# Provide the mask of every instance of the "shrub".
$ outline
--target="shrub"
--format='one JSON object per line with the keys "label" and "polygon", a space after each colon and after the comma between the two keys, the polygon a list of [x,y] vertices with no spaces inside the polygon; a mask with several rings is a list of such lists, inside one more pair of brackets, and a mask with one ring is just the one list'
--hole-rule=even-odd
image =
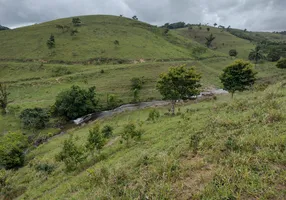
{"label": "shrub", "polygon": [[53,107],[53,114],[57,116],[64,117],[71,120],[75,119],[94,112],[96,111],[98,105],[98,101],[95,97],[96,95],[95,91],[95,87],[92,87],[87,90],[83,89],[82,89],[78,86],[72,86],[70,89],[62,92],[56,97],[56,101]]}
{"label": "shrub", "polygon": [[113,127],[109,125],[105,125],[102,130],[101,132],[102,132],[104,138],[110,138],[113,134]]}
{"label": "shrub", "polygon": [[286,68],[286,58],[282,58],[284,59],[279,60],[276,66],[279,68],[284,69]]}
{"label": "shrub", "polygon": [[130,123],[126,125],[125,125],[123,130],[121,134],[121,136],[127,143],[128,146],[130,139],[134,139],[135,138],[140,139],[143,133],[143,130],[141,129],[136,130],[136,125],[134,123]]}
{"label": "shrub", "polygon": [[109,94],[107,97],[107,108],[109,109],[113,109],[115,108],[122,103],[122,100],[118,99],[118,98],[117,96],[113,94]]}
{"label": "shrub", "polygon": [[101,131],[100,133],[100,129],[99,125],[96,125],[95,127],[89,130],[89,133],[86,146],[87,149],[92,152],[93,151],[96,149],[96,150],[100,151],[103,147],[105,144],[105,139],[102,133]]}
{"label": "shrub", "polygon": [[76,145],[72,136],[70,136],[69,139],[65,140],[63,146],[62,150],[55,156],[56,161],[60,161],[64,162],[67,171],[71,171],[76,170],[76,169],[81,162],[85,160],[86,157],[84,155],[84,149],[81,147]]}
{"label": "shrub", "polygon": [[71,74],[71,71],[66,67],[58,67],[52,70],[52,77],[56,77],[66,75]]}
{"label": "shrub", "polygon": [[271,50],[267,56],[267,60],[273,62],[275,62],[279,60],[280,58],[280,53],[279,52],[275,50]]}
{"label": "shrub", "polygon": [[130,80],[131,82],[131,90],[135,90],[135,89],[139,90],[142,89],[143,84],[145,83],[144,78],[145,77],[137,78],[139,77],[135,77]]}
{"label": "shrub", "polygon": [[153,121],[153,122],[157,120],[158,118],[159,120],[160,115],[159,111],[155,110],[157,109],[152,109],[149,113],[149,115],[147,120],[149,121]]}
{"label": "shrub", "polygon": [[26,109],[21,112],[20,117],[21,120],[25,128],[28,128],[41,129],[45,128],[47,124],[49,121],[50,116],[47,111],[41,108],[35,108],[31,109]]}
{"label": "shrub", "polygon": [[236,57],[238,54],[237,50],[233,49],[232,48],[229,52],[229,56],[234,57]]}
{"label": "shrub", "polygon": [[35,166],[35,170],[39,172],[43,172],[49,174],[50,174],[54,171],[55,167],[54,165],[47,163],[37,163]]}
{"label": "shrub", "polygon": [[28,144],[27,138],[23,134],[17,133],[8,133],[1,137],[0,138],[0,166],[4,167],[5,169],[9,169],[18,168],[24,165],[24,159],[25,158],[24,153],[25,148],[27,148]]}

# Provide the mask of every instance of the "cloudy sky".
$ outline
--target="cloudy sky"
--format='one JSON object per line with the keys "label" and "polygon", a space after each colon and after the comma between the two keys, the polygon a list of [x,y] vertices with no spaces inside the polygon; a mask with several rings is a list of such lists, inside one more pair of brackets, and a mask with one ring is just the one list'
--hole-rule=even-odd
{"label": "cloudy sky", "polygon": [[286,0],[0,0],[0,24],[7,26],[12,28],[51,20],[59,18],[82,15],[105,14],[119,15],[122,14],[127,17],[138,16],[139,20],[147,22],[152,24],[159,25],[170,22],[184,21],[188,23],[208,23],[212,24],[216,22],[220,25],[228,26],[256,31],[277,31],[286,30],[286,25],[285,21],[286,17]]}

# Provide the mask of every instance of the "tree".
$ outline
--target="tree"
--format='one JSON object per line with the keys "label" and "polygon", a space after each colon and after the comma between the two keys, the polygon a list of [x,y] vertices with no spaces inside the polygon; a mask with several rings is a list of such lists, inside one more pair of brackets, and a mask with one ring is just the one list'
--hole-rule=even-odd
{"label": "tree", "polygon": [[64,31],[64,26],[62,25],[57,24],[56,27],[58,29],[62,31],[63,33]]}
{"label": "tree", "polygon": [[49,121],[49,117],[50,117],[47,111],[41,108],[34,108],[32,109],[26,109],[21,112],[20,117],[21,120],[25,128],[28,128],[41,129],[45,128],[47,124]]}
{"label": "tree", "polygon": [[238,53],[236,49],[231,49],[229,52],[229,56],[234,57],[235,57],[239,54]]}
{"label": "tree", "polygon": [[113,109],[120,105],[122,102],[122,100],[117,97],[119,96],[112,94],[108,94],[107,97],[107,108],[109,109]]}
{"label": "tree", "polygon": [[278,61],[276,66],[278,67],[276,68],[285,69],[286,69],[286,58],[284,58]]}
{"label": "tree", "polygon": [[169,29],[167,28],[164,29],[164,34],[167,35],[169,31]]}
{"label": "tree", "polygon": [[247,29],[244,29],[244,32],[247,32]]}
{"label": "tree", "polygon": [[217,23],[214,23],[214,27],[218,26],[217,25]]}
{"label": "tree", "polygon": [[201,86],[199,82],[201,78],[201,75],[196,72],[193,68],[189,69],[188,69],[183,65],[181,66],[175,67],[171,67],[167,73],[162,73],[158,82],[157,83],[156,87],[159,92],[160,92],[164,99],[169,100],[171,100],[172,109],[171,109],[173,116],[175,113],[175,104],[177,100],[182,99],[186,99],[192,96],[198,95],[200,93],[199,89]]}
{"label": "tree", "polygon": [[20,133],[16,133],[10,132],[0,137],[0,167],[2,166],[7,169],[11,169],[20,167],[24,165],[25,156],[23,151],[27,148],[28,144],[27,137]]}
{"label": "tree", "polygon": [[253,71],[251,63],[245,61],[240,60],[236,61],[231,65],[227,67],[223,70],[223,74],[219,77],[223,85],[225,90],[229,91],[232,95],[232,99],[235,92],[238,91],[243,92],[241,91],[247,90],[255,83],[256,79],[256,75],[257,73]]}
{"label": "tree", "polygon": [[80,26],[82,22],[81,22],[80,18],[76,17],[77,18],[72,18],[72,22],[74,26]]}
{"label": "tree", "polygon": [[136,15],[131,18],[134,20],[138,20],[138,17]]}
{"label": "tree", "polygon": [[207,29],[208,33],[210,30],[210,28],[208,26]]}
{"label": "tree", "polygon": [[56,97],[56,101],[53,107],[53,113],[54,115],[64,117],[68,119],[73,120],[79,117],[95,112],[98,106],[98,101],[96,97],[95,87],[92,87],[86,90],[82,89],[78,86],[72,86],[71,88],[67,90],[62,92]]}
{"label": "tree", "polygon": [[206,43],[207,47],[210,48],[212,44],[212,43],[215,38],[213,35],[214,34],[211,34],[207,37],[204,38],[207,40]]}
{"label": "tree", "polygon": [[114,43],[114,45],[118,46],[119,45],[119,41],[117,40],[115,40]]}
{"label": "tree", "polygon": [[249,55],[249,60],[251,60],[255,61],[255,67],[256,65],[258,62],[258,61],[264,59],[264,55],[262,53],[261,47],[257,46],[256,47],[253,51],[252,49]]}
{"label": "tree", "polygon": [[7,112],[7,107],[10,102],[8,100],[8,96],[11,94],[6,90],[8,90],[8,86],[3,83],[0,83],[0,104],[2,112],[2,114],[6,114]]}
{"label": "tree", "polygon": [[227,28],[227,31],[230,31],[231,27],[230,24]]}
{"label": "tree", "polygon": [[55,38],[53,34],[51,34],[49,39],[47,41],[47,43],[46,43],[49,49],[55,48]]}
{"label": "tree", "polygon": [[67,171],[71,171],[75,170],[80,163],[86,158],[84,154],[84,148],[81,147],[76,145],[72,136],[72,135],[68,138],[70,139],[65,140],[63,146],[62,150],[55,156],[56,161],[63,162],[65,163],[66,169]]}
{"label": "tree", "polygon": [[272,49],[268,54],[267,56],[267,60],[273,62],[275,62],[279,60],[281,56],[280,57],[280,52],[275,49]]}
{"label": "tree", "polygon": [[97,124],[96,126],[89,130],[89,133],[87,141],[86,148],[91,152],[93,152],[95,149],[99,151],[104,147],[105,143],[105,139],[101,131],[100,130],[100,126]]}

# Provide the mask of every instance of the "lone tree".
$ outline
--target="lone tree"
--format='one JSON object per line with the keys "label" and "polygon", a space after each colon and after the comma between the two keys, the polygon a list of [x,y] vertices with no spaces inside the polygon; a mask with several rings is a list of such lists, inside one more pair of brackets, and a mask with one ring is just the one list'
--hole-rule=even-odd
{"label": "lone tree", "polygon": [[255,61],[255,66],[257,65],[258,61],[264,59],[264,55],[262,53],[261,47],[257,46],[256,47],[253,51],[252,49],[249,55],[249,60]]}
{"label": "lone tree", "polygon": [[134,20],[138,20],[138,17],[136,15],[131,18]]}
{"label": "lone tree", "polygon": [[207,29],[208,33],[210,30],[210,28],[208,26]]}
{"label": "lone tree", "polygon": [[278,67],[276,68],[285,69],[286,69],[286,58],[284,58],[278,61],[276,66]]}
{"label": "lone tree", "polygon": [[186,99],[192,96],[196,96],[200,93],[199,88],[202,86],[199,82],[201,78],[201,75],[196,72],[193,68],[189,69],[186,68],[184,64],[181,66],[175,67],[171,67],[167,73],[162,73],[158,82],[156,87],[157,89],[166,100],[171,100],[171,104],[172,106],[171,111],[174,116],[175,112],[175,105],[177,100],[182,99]]}
{"label": "lone tree", "polygon": [[71,88],[67,90],[62,92],[56,97],[56,101],[53,107],[53,114],[57,116],[64,117],[70,120],[73,120],[79,117],[92,113],[96,111],[98,105],[98,101],[96,98],[95,87],[92,87],[86,90],[82,89],[78,86],[72,86]]}
{"label": "lone tree", "polygon": [[214,27],[218,26],[217,25],[217,23],[214,23]]}
{"label": "lone tree", "polygon": [[131,82],[131,90],[133,93],[133,101],[136,102],[139,100],[139,93],[145,83],[144,78],[145,77],[137,78],[139,77],[135,77],[130,80]]}
{"label": "lone tree", "polygon": [[219,77],[223,85],[225,90],[229,91],[232,95],[232,99],[234,97],[233,96],[236,91],[240,91],[241,92],[247,90],[255,83],[256,79],[256,75],[257,73],[253,71],[253,67],[251,63],[246,61],[241,60],[237,60],[239,61],[236,61],[231,65],[227,67],[223,70],[223,74]]}
{"label": "lone tree", "polygon": [[10,102],[8,100],[8,96],[11,94],[6,90],[8,89],[7,85],[3,84],[5,83],[0,83],[0,104],[2,112],[2,114],[6,114],[7,112],[7,107]]}
{"label": "lone tree", "polygon": [[209,49],[211,47],[212,43],[215,38],[213,35],[214,34],[211,34],[207,37],[204,38],[208,41],[206,41],[206,45]]}
{"label": "lone tree", "polygon": [[55,48],[55,38],[53,34],[51,34],[49,39],[47,41],[47,45],[49,49]]}
{"label": "lone tree", "polygon": [[231,49],[229,52],[229,56],[234,57],[235,57],[239,54],[238,53],[236,49]]}
{"label": "lone tree", "polygon": [[77,18],[72,18],[72,22],[74,26],[80,26],[82,22],[81,22],[80,18],[76,17]]}

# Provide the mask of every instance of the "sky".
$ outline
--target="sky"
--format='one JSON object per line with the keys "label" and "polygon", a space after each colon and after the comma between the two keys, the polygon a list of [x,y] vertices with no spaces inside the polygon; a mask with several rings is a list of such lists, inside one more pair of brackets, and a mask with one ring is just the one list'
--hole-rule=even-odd
{"label": "sky", "polygon": [[162,25],[168,22],[175,22],[182,21],[193,24],[198,23],[206,24],[208,23],[212,25],[216,22],[218,25],[229,26],[235,28],[246,29],[254,31],[281,31],[286,30],[286,25],[285,21],[286,17],[286,0],[0,0],[0,24],[12,28],[39,23],[56,19],[61,18],[84,15],[106,14],[117,15],[122,15],[126,17],[131,17],[135,15],[142,21],[157,25]]}

